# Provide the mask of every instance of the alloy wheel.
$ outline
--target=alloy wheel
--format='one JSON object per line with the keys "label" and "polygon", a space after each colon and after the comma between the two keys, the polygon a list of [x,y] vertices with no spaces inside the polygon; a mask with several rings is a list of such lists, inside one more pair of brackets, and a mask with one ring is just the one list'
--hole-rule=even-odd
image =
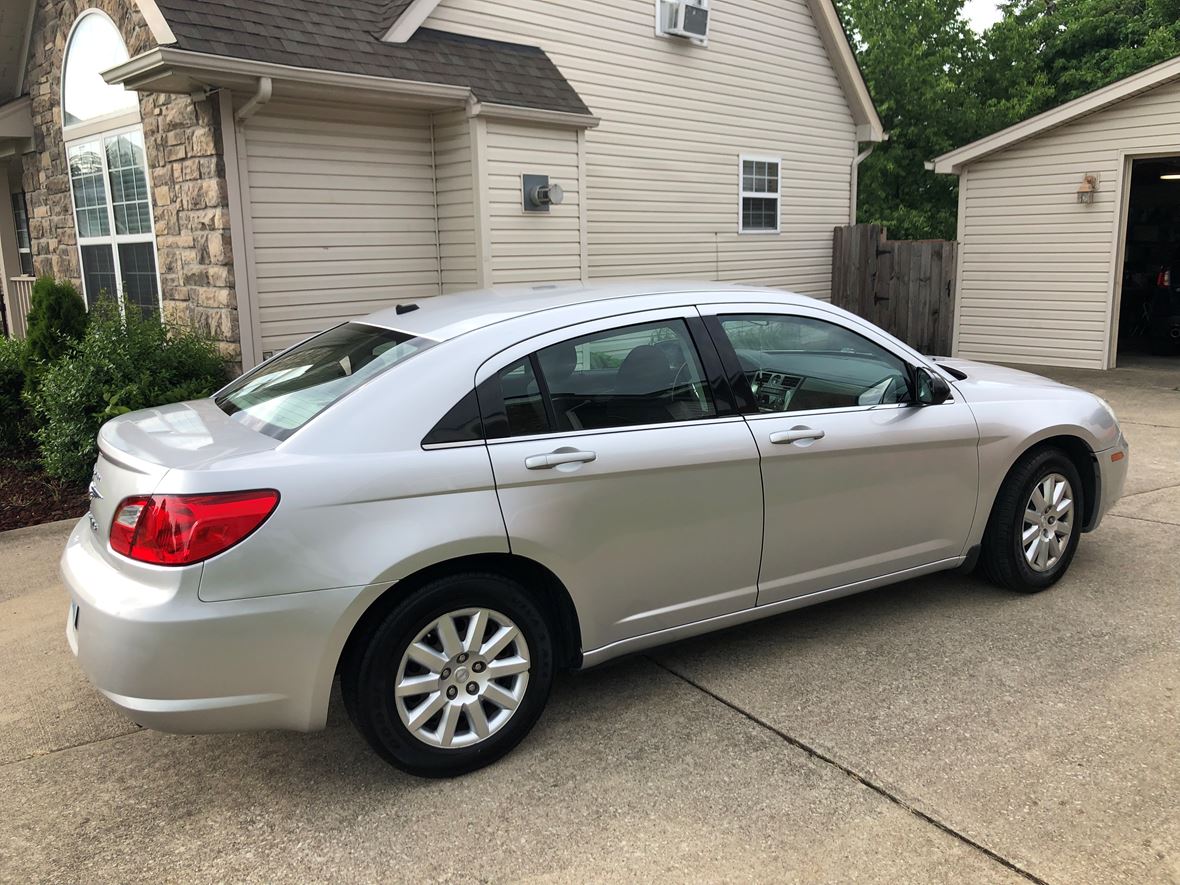
{"label": "alloy wheel", "polygon": [[465,747],[482,742],[504,727],[524,699],[531,665],[529,647],[520,629],[507,616],[488,608],[469,608],[448,613],[430,622],[406,648],[399,665],[395,687],[396,709],[402,722],[410,733],[427,745],[447,749]]}
{"label": "alloy wheel", "polygon": [[1035,572],[1044,573],[1053,569],[1060,561],[1068,546],[1074,525],[1074,495],[1069,481],[1060,473],[1050,473],[1037,482],[1026,504],[1023,520],[1021,543],[1026,563]]}

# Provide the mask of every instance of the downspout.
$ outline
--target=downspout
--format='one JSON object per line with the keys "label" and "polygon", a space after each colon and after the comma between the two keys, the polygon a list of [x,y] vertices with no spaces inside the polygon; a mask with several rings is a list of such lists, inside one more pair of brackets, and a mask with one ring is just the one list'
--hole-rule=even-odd
{"label": "downspout", "polygon": [[256,92],[235,114],[235,121],[243,122],[250,118],[270,100],[273,88],[272,78],[266,75],[259,78]]}
{"label": "downspout", "polygon": [[850,188],[850,214],[849,223],[855,225],[857,220],[859,166],[872,154],[876,146],[875,142],[855,156],[851,165]]}

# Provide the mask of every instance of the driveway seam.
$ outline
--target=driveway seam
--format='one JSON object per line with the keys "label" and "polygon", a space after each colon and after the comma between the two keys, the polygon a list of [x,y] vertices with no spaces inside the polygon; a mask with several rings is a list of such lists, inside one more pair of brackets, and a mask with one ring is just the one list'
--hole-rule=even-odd
{"label": "driveway seam", "polygon": [[1049,885],[1046,881],[1000,854],[909,803],[880,785],[821,751],[794,737],[654,658],[645,656],[652,663],[760,727],[770,732],[788,744],[816,759],[829,765],[921,820],[971,848],[975,849],[997,863],[1036,885]]}
{"label": "driveway seam", "polygon": [[1148,427],[1160,429],[1180,429],[1180,425],[1163,425],[1151,423],[1126,420],[1120,420],[1119,425],[1127,425]]}
{"label": "driveway seam", "polygon": [[1173,484],[1161,487],[1123,495],[1120,497],[1119,501],[1123,501],[1131,498],[1166,490],[1180,488],[1180,484]]}
{"label": "driveway seam", "polygon": [[41,753],[37,753],[0,763],[0,768],[2,768],[52,756],[67,751],[91,746],[136,734],[148,733],[149,729],[137,727],[135,729],[90,741],[85,741],[60,747]]}
{"label": "driveway seam", "polygon": [[1123,518],[1176,527],[1180,527],[1180,523],[1178,523],[1144,517],[1118,513],[1110,513],[1109,516],[1119,518]]}

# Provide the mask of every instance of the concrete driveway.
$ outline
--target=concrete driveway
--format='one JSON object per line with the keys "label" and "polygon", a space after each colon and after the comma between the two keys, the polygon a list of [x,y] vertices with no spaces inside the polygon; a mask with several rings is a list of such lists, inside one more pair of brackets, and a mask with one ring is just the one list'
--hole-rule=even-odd
{"label": "concrete driveway", "polygon": [[408,778],[378,762],[349,727],[337,705],[325,733],[178,737],[137,730],[108,709],[75,668],[63,638],[66,599],[56,576],[56,560],[69,528],[61,524],[0,534],[0,879],[7,881],[553,880],[582,882],[643,879],[712,880],[1110,883],[1180,881],[1180,368],[1152,365],[1106,373],[1056,373],[1112,401],[1133,446],[1127,497],[1097,533],[1085,537],[1069,577],[1049,593],[1027,597],[1002,592],[975,578],[938,575],[687,642],[558,681],[549,710],[532,736],[502,763],[458,781],[428,782]]}

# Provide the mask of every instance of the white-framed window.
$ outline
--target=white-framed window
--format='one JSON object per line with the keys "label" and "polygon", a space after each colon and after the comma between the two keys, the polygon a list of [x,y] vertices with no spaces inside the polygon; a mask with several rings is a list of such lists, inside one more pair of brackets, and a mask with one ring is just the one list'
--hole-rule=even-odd
{"label": "white-framed window", "polygon": [[33,276],[33,264],[27,205],[24,192],[11,193],[11,200],[16,232],[17,245],[21,274],[27,276]]}
{"label": "white-framed window", "polygon": [[781,205],[781,157],[741,155],[739,162],[739,233],[778,233],[780,229]]}
{"label": "white-framed window", "polygon": [[63,136],[65,140],[85,299],[91,306],[104,294],[135,304],[145,311],[160,309],[160,285],[146,152],[137,95],[103,80],[100,73],[126,61],[129,55],[114,23],[102,12],[90,9],[77,19],[69,37],[62,77]]}

